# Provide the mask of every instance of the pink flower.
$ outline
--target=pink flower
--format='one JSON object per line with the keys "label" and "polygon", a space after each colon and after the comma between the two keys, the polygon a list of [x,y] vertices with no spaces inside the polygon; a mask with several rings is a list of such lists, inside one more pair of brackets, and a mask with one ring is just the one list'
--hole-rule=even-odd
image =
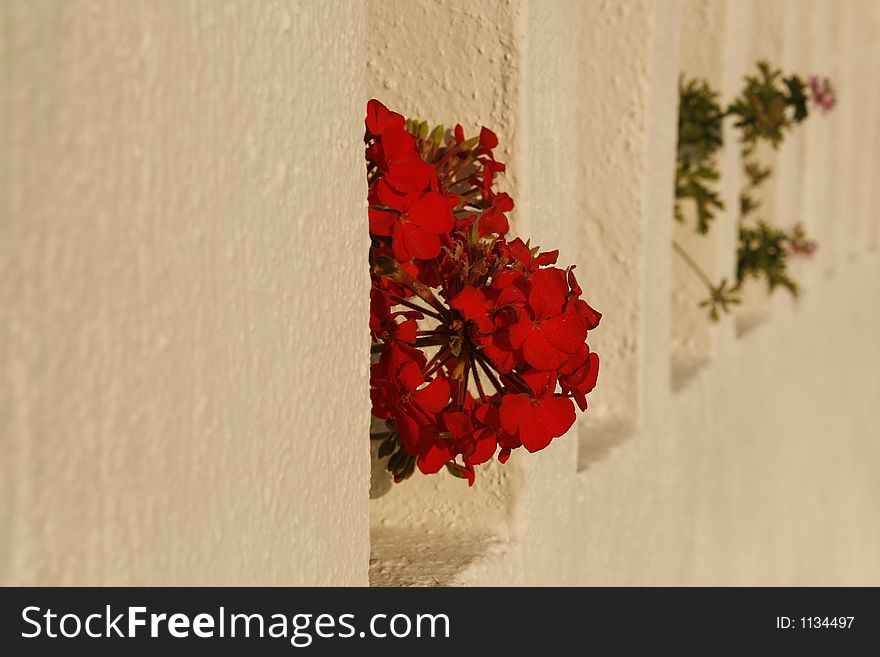
{"label": "pink flower", "polygon": [[788,251],[792,256],[808,257],[812,256],[818,248],[817,242],[808,238],[803,224],[797,223],[793,229],[791,234],[788,239]]}
{"label": "pink flower", "polygon": [[814,104],[820,108],[824,114],[830,111],[836,105],[836,97],[832,86],[828,78],[815,75],[811,75],[808,79],[808,83],[810,88]]}

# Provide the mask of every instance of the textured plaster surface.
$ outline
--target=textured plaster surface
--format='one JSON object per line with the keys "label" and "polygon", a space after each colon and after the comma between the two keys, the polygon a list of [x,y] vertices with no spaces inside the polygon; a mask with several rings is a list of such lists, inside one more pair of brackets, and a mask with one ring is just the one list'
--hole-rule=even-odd
{"label": "textured plaster surface", "polygon": [[[880,380],[868,372],[880,364],[880,353],[872,338],[880,328],[878,313],[880,260],[865,256],[841,269],[835,279],[818,282],[798,304],[785,303],[775,307],[772,320],[730,345],[689,386],[671,398],[667,410],[636,435],[579,473],[573,496],[555,524],[531,538],[545,547],[544,556],[564,554],[569,568],[563,579],[568,584],[611,585],[876,585],[880,580],[880,520],[874,511],[880,492],[876,471],[880,456],[875,416]],[[472,562],[464,581],[476,584],[548,583],[553,569],[542,559],[517,560],[515,549],[498,558]],[[839,291],[870,283],[859,304]],[[817,339],[810,327],[821,326],[821,366],[813,359]],[[827,317],[846,317],[846,321],[827,321]]]}
{"label": "textured plaster surface", "polygon": [[[760,0],[751,0],[745,25],[748,36],[744,75],[758,75],[757,62],[763,60],[778,68],[786,67],[786,53],[792,47],[786,43],[788,38],[800,38],[789,27],[797,7],[784,2],[764,2]],[[764,166],[770,167],[774,173],[751,195],[761,206],[749,217],[749,221],[760,219],[773,226],[787,228],[786,219],[792,197],[789,182],[787,190],[786,173],[781,172],[784,162],[783,152],[792,152],[793,140],[787,140],[777,150],[762,141],[755,149],[755,158]],[[750,278],[743,282],[742,302],[734,311],[736,318],[735,327],[738,334],[743,335],[770,320],[772,301],[764,283]],[[737,96],[745,82],[741,78],[733,91]],[[741,174],[741,188],[746,183],[745,174]],[[736,165],[742,167],[741,157]],[[729,144],[736,147],[734,141]]]}
{"label": "textured plaster surface", "polygon": [[[509,165],[501,184],[521,203],[517,180],[520,158],[514,148],[520,128],[519,93],[522,6],[519,1],[507,0],[479,3],[454,0],[431,2],[404,0],[382,1],[368,0],[366,7],[366,75],[367,93],[407,116],[450,127],[460,122],[468,134],[476,134],[482,124],[491,127],[500,138],[498,157]],[[454,583],[463,565],[470,563],[479,551],[474,546],[492,545],[510,539],[510,515],[520,473],[515,458],[503,466],[493,462],[480,469],[477,485],[469,490],[465,482],[448,476],[424,477],[417,475],[370,504],[373,545],[370,580],[375,584],[426,583]],[[460,567],[435,569],[432,565],[450,559]],[[515,210],[511,218],[514,232],[520,229],[520,211]]]}
{"label": "textured plaster surface", "polygon": [[[580,4],[580,10],[570,20],[579,22],[579,81],[577,101],[577,123],[580,135],[577,163],[579,195],[577,226],[579,244],[584,248],[580,273],[587,299],[604,314],[601,327],[590,336],[590,347],[601,354],[603,391],[592,399],[588,424],[612,425],[636,423],[643,402],[641,380],[644,350],[639,326],[644,319],[641,294],[644,271],[646,204],[644,189],[648,164],[646,157],[647,106],[649,95],[649,62],[654,14],[650,0],[618,3],[592,0]],[[665,212],[651,224],[665,221]],[[677,4],[669,3],[674,12]],[[544,157],[555,157],[548,151]]]}
{"label": "textured plaster surface", "polygon": [[[669,364],[677,336],[672,335],[676,278],[669,249],[676,112],[675,79],[681,70],[710,77],[729,98],[740,88],[743,74],[762,53],[753,28],[763,19],[752,3],[682,2],[680,15],[674,2],[522,3],[515,29],[517,101],[505,123],[515,134],[517,228],[572,253],[587,294],[606,315],[589,342],[603,355],[602,384],[591,399],[591,411],[578,422],[579,445],[568,437],[520,462],[504,493],[511,492],[508,524],[499,527],[488,503],[480,510],[456,498],[436,497],[444,483],[387,496],[374,505],[372,581],[378,584],[859,584],[880,582],[880,524],[872,510],[880,496],[875,473],[880,459],[871,408],[880,393],[880,380],[872,374],[880,360],[871,338],[880,327],[877,303],[880,262],[862,243],[857,260],[841,264],[828,252],[818,261],[838,270],[832,278],[805,269],[809,287],[798,304],[781,296],[760,311],[770,319],[737,339],[733,317],[700,332],[696,349],[702,365],[680,390],[671,388]],[[835,174],[825,157],[846,126],[817,119],[791,157],[786,151],[778,164],[795,168],[783,175],[778,222],[793,223],[800,212],[821,231],[848,219],[834,216],[828,188],[850,185]],[[813,9],[796,3],[771,9],[760,36],[775,39],[779,58],[795,49],[817,69],[830,71],[839,54],[811,12],[827,17],[841,11],[834,3],[818,2]],[[736,222],[726,213],[701,253],[719,276],[732,274]],[[720,160],[727,179],[721,188],[729,208],[735,208],[741,179],[734,133]],[[417,86],[393,89],[400,102],[456,103]],[[866,102],[873,117],[878,111],[870,91],[860,90],[850,103]],[[477,479],[477,497],[498,491],[494,482]],[[423,61],[411,52],[420,65],[434,71],[438,59],[430,48]],[[438,531],[424,518],[447,519],[453,532]],[[557,62],[579,60],[577,80]],[[877,223],[863,200],[858,221]],[[803,204],[793,203],[790,194],[803,195]],[[825,141],[807,141],[826,130]],[[877,71],[876,54],[866,67]]]}
{"label": "textured plaster surface", "polygon": [[[367,584],[438,585],[469,584],[880,584],[880,454],[875,404],[880,397],[880,254],[876,252],[880,132],[856,122],[877,123],[877,50],[878,3],[807,0],[769,9],[772,26],[754,30],[763,3],[629,0],[463,2],[353,2],[41,2],[0,4],[0,447],[0,582],[19,584]],[[418,477],[368,504],[367,289],[362,133],[363,102],[373,95],[412,117],[497,129],[511,170],[504,183],[518,201],[512,226],[574,262],[588,297],[606,315],[589,342],[603,356],[601,382],[575,428],[544,451],[483,468],[473,489],[448,476]],[[701,71],[732,91],[758,55],[761,34],[783,61],[840,78],[840,100],[855,109],[807,123],[801,141],[779,154],[778,222],[788,225],[802,217],[823,243],[815,261],[802,267],[805,293],[797,303],[781,295],[761,310],[768,319],[737,338],[732,317],[708,331],[706,364],[678,391],[669,385],[673,332],[672,196],[678,72]],[[732,271],[735,221],[722,216],[705,255],[718,272]],[[726,150],[724,195],[736,196],[734,151]]]}
{"label": "textured plaster surface", "polygon": [[363,11],[355,2],[37,2],[0,4],[0,95],[3,129],[0,133],[0,300],[2,367],[0,403],[0,547],[0,582],[8,584],[366,584],[368,555],[368,360],[365,184],[363,180]]}
{"label": "textured plaster surface", "polygon": [[[730,33],[729,4],[744,6],[745,4],[714,0],[685,0],[681,6],[680,70],[686,80],[705,80],[719,92],[718,103],[725,104],[736,93],[735,89],[724,88],[725,71],[732,68],[731,45],[740,35]],[[671,332],[672,384],[675,389],[683,387],[711,358],[713,333],[706,319],[707,311],[694,302],[707,298],[708,292],[704,283],[678,254],[672,253],[672,321]],[[732,274],[716,266],[713,242],[725,241],[726,233],[717,226],[723,221],[715,221],[707,235],[698,234],[695,230],[697,219],[695,203],[689,200],[679,202],[685,221],[674,223],[672,236],[714,281],[724,276],[730,280]],[[732,171],[725,166],[729,160],[721,153],[716,156],[716,165],[722,174],[716,189],[726,207],[735,207],[738,191],[738,161],[733,161]],[[728,143],[727,150],[737,151],[737,145]],[[715,56],[720,48],[728,57]]]}

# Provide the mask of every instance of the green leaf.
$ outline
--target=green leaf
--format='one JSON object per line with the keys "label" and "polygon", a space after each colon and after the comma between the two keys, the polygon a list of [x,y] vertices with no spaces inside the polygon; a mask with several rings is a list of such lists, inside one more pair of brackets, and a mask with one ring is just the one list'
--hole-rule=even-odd
{"label": "green leaf", "polygon": [[383,458],[389,455],[394,451],[398,444],[397,437],[398,435],[394,434],[383,441],[378,450],[377,454],[379,458]]}
{"label": "green leaf", "polygon": [[737,280],[739,285],[747,278],[764,279],[771,293],[780,287],[786,289],[795,297],[799,292],[797,284],[789,275],[787,265],[789,236],[786,232],[759,220],[756,227],[740,226],[737,266]]}
{"label": "green leaf", "polygon": [[728,108],[727,113],[736,117],[735,126],[741,130],[741,141],[745,144],[753,144],[762,140],[769,142],[773,148],[778,148],[785,135],[792,127],[806,118],[808,114],[808,102],[805,83],[796,75],[783,79],[781,71],[772,67],[766,62],[758,62],[758,75],[746,76],[744,89]]}
{"label": "green leaf", "polygon": [[724,114],[718,101],[718,92],[712,89],[706,80],[693,80],[685,81],[683,77],[679,82],[679,112],[676,183],[675,188],[676,203],[675,218],[684,223],[684,213],[681,201],[690,200],[694,202],[697,215],[696,229],[698,233],[707,233],[717,211],[723,210],[723,202],[711,185],[720,178],[716,160],[718,151],[723,145],[722,123]]}
{"label": "green leaf", "polygon": [[400,483],[410,477],[414,473],[416,464],[416,458],[408,455],[408,458],[406,462],[399,472],[395,475],[394,479],[395,483]]}
{"label": "green leaf", "polygon": [[477,145],[479,141],[479,137],[477,136],[466,140],[459,145],[459,148],[463,151],[468,151],[473,149]]}
{"label": "green leaf", "polygon": [[386,466],[388,471],[396,475],[405,466],[408,454],[402,447],[392,455]]}

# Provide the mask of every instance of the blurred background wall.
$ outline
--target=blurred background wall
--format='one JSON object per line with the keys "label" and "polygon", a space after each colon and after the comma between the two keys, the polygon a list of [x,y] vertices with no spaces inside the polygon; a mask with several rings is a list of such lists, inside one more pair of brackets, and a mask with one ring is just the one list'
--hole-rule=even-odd
{"label": "blurred background wall", "polygon": [[[864,0],[584,0],[237,2],[2,1],[0,18],[0,582],[23,584],[880,584],[880,373],[880,257],[878,250],[880,3]],[[486,467],[471,490],[452,477],[417,477],[370,500],[365,180],[361,136],[365,100],[373,96],[411,117],[498,131],[509,172],[504,183],[517,202],[512,230],[560,252],[562,264],[576,263],[585,294],[605,316],[589,343],[603,358],[599,385],[574,430],[544,451]],[[803,222],[821,243],[815,258],[798,269],[802,298],[760,298],[713,326],[691,310],[690,283],[671,252],[678,75],[707,77],[729,100],[759,57],[796,73],[830,75],[838,89],[838,107],[795,131],[777,154],[767,202],[779,226]],[[694,249],[713,274],[730,276],[734,266],[736,218],[729,211]],[[728,134],[721,193],[733,208],[742,182],[733,135]]]}

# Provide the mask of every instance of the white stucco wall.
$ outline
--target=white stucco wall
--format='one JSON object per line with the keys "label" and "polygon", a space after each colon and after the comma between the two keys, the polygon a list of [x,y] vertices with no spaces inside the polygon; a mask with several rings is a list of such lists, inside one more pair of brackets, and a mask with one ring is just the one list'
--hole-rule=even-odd
{"label": "white stucco wall", "polygon": [[363,178],[363,10],[353,2],[1,2],[0,104],[3,128],[0,132],[0,298],[2,374],[0,445],[3,481],[0,582],[22,584],[367,584],[368,362],[365,185]]}
{"label": "white stucco wall", "polygon": [[[780,584],[877,582],[880,577],[880,525],[872,511],[880,496],[872,473],[878,468],[877,425],[866,417],[872,400],[878,398],[877,352],[868,342],[880,323],[879,313],[844,292],[868,280],[867,293],[877,299],[877,262],[864,243],[853,242],[865,260],[829,279],[814,272],[831,254],[798,268],[808,289],[797,305],[780,296],[768,306],[760,294],[747,312],[710,326],[702,311],[683,313],[687,295],[674,296],[683,273],[673,270],[671,196],[677,102],[675,83],[680,72],[708,77],[730,100],[759,56],[771,57],[804,73],[831,73],[848,66],[834,47],[821,50],[823,23],[812,21],[813,10],[828,16],[858,9],[825,2],[812,8],[793,3],[767,9],[740,2],[500,2],[481,8],[449,0],[435,3],[367,2],[368,91],[392,105],[437,120],[497,126],[503,143],[513,140],[511,189],[518,201],[513,228],[562,249],[562,258],[578,262],[587,295],[606,316],[589,341],[603,356],[602,380],[576,430],[541,453],[509,463],[498,479],[497,467],[464,496],[453,482],[415,480],[372,502],[374,583],[545,584]],[[826,192],[851,185],[830,169],[821,144],[838,144],[847,125],[815,117],[791,148],[773,157],[780,171],[772,190],[777,224],[789,225],[800,219],[819,232],[842,219],[815,211],[826,195],[807,186],[818,179]],[[716,276],[733,276],[741,163],[733,131],[728,131],[721,190],[728,206],[709,238],[692,242]],[[870,91],[843,86],[840,100],[878,112]],[[822,375],[808,353],[816,343],[836,345]],[[822,321],[828,311],[852,316],[858,325]],[[847,393],[830,393],[822,380],[845,380]],[[414,38],[421,23],[438,26],[425,40]],[[829,133],[809,149],[802,144],[821,131]],[[829,466],[829,433],[833,434],[835,459]],[[496,81],[487,100],[486,72]],[[860,65],[877,71],[877,56]],[[865,206],[863,222],[877,223]],[[737,319],[754,330],[737,332]],[[506,54],[510,66],[497,71]],[[801,60],[786,58],[797,48]],[[393,34],[379,28],[393,23]]]}
{"label": "white stucco wall", "polygon": [[[499,0],[123,3],[99,2],[0,2],[0,452],[0,582],[30,584],[188,584],[880,584],[880,430],[875,409],[880,393],[880,257],[876,249],[880,139],[877,85],[859,83],[880,71],[880,7],[869,0],[782,1],[768,10],[760,0]],[[363,106],[369,96],[418,119],[497,130],[510,172],[503,183],[517,200],[512,229],[576,262],[585,294],[605,316],[589,342],[603,357],[599,385],[575,428],[546,450],[482,468],[474,488],[445,475],[415,478],[369,502],[366,228],[362,153]],[[708,75],[729,99],[758,56],[772,56],[803,73],[830,73],[839,84],[840,112],[812,119],[775,159],[779,172],[771,193],[780,226],[803,220],[822,242],[816,260],[797,269],[806,291],[797,303],[783,296],[749,309],[752,331],[737,331],[736,316],[710,327],[676,314],[682,303],[670,248],[678,73]],[[718,275],[732,272],[735,224],[728,210],[700,254]],[[730,147],[722,154],[723,194],[735,210],[739,155]],[[688,376],[672,376],[685,361]]]}

